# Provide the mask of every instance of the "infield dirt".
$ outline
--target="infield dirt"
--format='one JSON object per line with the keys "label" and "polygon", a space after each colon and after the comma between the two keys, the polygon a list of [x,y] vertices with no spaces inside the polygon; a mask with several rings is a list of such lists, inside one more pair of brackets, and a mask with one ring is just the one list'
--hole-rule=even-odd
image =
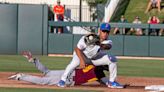
{"label": "infield dirt", "polygon": [[[139,77],[130,77],[122,76],[118,76],[118,77],[117,81],[127,86],[125,87],[127,88],[121,89],[112,89],[108,88],[105,86],[101,85],[96,82],[88,83],[84,85],[80,85],[72,87],[67,87],[63,89],[72,89],[89,90],[99,90],[103,92],[149,92],[144,90],[144,87],[150,85],[164,85],[164,78],[155,78]],[[15,73],[11,72],[0,72],[0,87],[9,87],[26,88],[41,88],[58,89],[62,89],[64,88],[60,88],[55,86],[41,85],[37,85],[30,83],[21,81],[11,80],[6,79],[11,75]],[[27,73],[30,74],[40,76],[41,76],[40,74],[32,73]]]}

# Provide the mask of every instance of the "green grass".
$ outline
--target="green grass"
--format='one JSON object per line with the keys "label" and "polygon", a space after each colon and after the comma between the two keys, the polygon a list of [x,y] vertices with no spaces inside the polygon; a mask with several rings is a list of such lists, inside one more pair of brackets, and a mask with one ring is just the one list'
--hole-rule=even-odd
{"label": "green grass", "polygon": [[85,90],[77,90],[69,89],[71,90],[67,89],[69,90],[61,89],[44,89],[40,88],[42,89],[34,88],[0,88],[0,92],[102,92],[100,91]]}
{"label": "green grass", "polygon": [[[164,61],[156,60],[118,60],[118,75],[125,76],[131,76],[152,77],[164,77]],[[27,62],[27,61],[24,57],[17,55],[0,55],[0,71],[4,72],[34,72],[38,73],[39,72],[31,63]],[[65,69],[66,65],[68,64],[71,59],[72,58],[64,57],[55,57],[41,56],[37,56],[41,61],[44,65],[45,65],[50,69],[55,69],[53,70],[60,69]],[[63,92],[101,92],[99,91],[81,90],[57,89],[42,89],[24,88],[0,88],[0,92],[60,92],[58,91]]]}
{"label": "green grass", "polygon": [[150,77],[164,77],[164,61],[154,60],[120,60],[120,62],[118,64],[118,73],[119,75],[128,76],[139,76],[143,77],[141,76]]}
{"label": "green grass", "polygon": [[[30,63],[28,63],[28,62],[25,58],[21,56],[11,55],[0,55],[0,71],[4,71],[9,72],[7,71],[16,72],[38,72],[38,70]],[[35,56],[38,57],[41,61],[44,65],[45,65],[50,69],[64,69],[71,59],[72,58],[68,58],[62,57],[63,58],[58,57],[54,57],[40,56]]]}
{"label": "green grass", "polygon": [[161,21],[164,19],[164,8],[162,9],[161,7],[161,13],[158,13],[157,9],[150,10],[150,12],[146,14],[144,13],[147,7],[148,1],[150,0],[130,0],[129,4],[126,11],[125,12],[125,16],[128,20],[130,23],[134,20],[135,16],[139,16],[140,17],[142,22],[145,23],[147,23],[147,21],[149,17],[150,16],[154,15],[158,16]]}
{"label": "green grass", "polygon": [[[118,63],[118,75],[125,76],[136,76],[153,77],[164,77],[164,61],[156,60],[119,60]],[[11,72],[39,72],[32,64],[26,61],[26,59],[21,56],[9,55],[0,55],[0,71]],[[50,69],[58,70],[61,69],[65,69],[66,65],[70,62],[71,58],[65,57],[52,57],[42,56],[38,56],[36,57],[40,58],[41,62],[45,65]]]}

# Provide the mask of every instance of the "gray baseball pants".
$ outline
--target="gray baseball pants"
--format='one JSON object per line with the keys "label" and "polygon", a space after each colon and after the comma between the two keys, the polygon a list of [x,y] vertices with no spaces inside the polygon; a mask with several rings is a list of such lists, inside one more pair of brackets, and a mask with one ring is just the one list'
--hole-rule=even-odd
{"label": "gray baseball pants", "polygon": [[[64,72],[64,70],[50,70],[42,64],[39,60],[40,59],[34,59],[34,62],[33,63],[37,69],[43,73],[45,75],[42,77],[36,76],[25,74],[22,75],[24,76],[21,76],[19,80],[21,80],[29,82],[36,84],[45,85],[55,85],[60,81],[61,77]],[[71,83],[74,81],[70,79],[70,80],[65,83],[67,84]],[[70,77],[71,79],[71,76]]]}

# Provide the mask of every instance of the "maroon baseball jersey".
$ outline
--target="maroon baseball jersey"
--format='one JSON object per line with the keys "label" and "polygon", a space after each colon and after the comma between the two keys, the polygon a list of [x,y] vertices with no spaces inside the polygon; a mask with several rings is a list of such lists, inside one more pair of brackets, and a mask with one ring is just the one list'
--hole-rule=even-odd
{"label": "maroon baseball jersey", "polygon": [[94,70],[96,68],[92,65],[89,65],[83,69],[76,69],[75,72],[75,78],[74,76],[75,85],[79,85],[85,83],[98,80],[96,77]]}

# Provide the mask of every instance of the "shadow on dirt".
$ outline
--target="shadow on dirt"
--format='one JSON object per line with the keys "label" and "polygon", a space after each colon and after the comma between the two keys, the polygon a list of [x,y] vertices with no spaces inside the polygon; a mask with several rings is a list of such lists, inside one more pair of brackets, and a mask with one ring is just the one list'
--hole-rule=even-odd
{"label": "shadow on dirt", "polygon": [[144,89],[146,87],[144,86],[137,86],[131,85],[127,84],[129,85],[124,85],[125,88],[130,89]]}

